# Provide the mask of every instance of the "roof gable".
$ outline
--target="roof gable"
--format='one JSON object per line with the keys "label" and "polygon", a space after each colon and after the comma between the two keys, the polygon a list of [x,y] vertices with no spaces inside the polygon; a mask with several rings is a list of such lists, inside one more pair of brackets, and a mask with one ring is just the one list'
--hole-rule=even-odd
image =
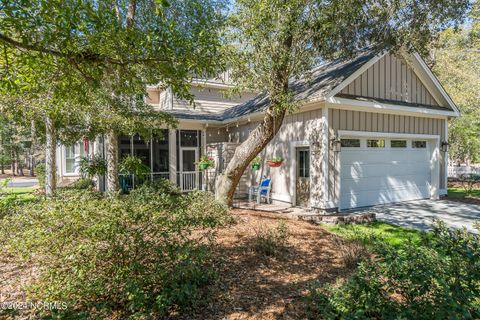
{"label": "roof gable", "polygon": [[[379,100],[388,103],[428,109],[438,109],[446,111],[452,111],[458,114],[458,110],[429,69],[418,54],[410,54],[403,59],[387,53],[382,53],[366,48],[350,59],[344,60],[340,59],[325,63],[313,69],[309,76],[290,80],[290,87],[293,92],[295,100],[303,103],[326,100],[336,95],[345,96],[366,98]],[[260,94],[249,101],[227,109],[221,113],[181,112],[177,111],[171,113],[179,119],[201,120],[225,122],[265,111],[269,104],[269,97],[265,94]]]}
{"label": "roof gable", "polygon": [[395,102],[410,103],[419,105],[434,106],[440,106],[429,90],[403,58],[399,58],[390,54],[386,54],[366,70],[354,80],[350,84],[339,92],[344,95],[350,95],[359,97],[374,98]]}

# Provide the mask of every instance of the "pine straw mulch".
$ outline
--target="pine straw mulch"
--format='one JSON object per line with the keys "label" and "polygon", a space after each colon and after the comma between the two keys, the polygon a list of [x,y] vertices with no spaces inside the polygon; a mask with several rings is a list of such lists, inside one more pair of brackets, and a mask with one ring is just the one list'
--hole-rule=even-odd
{"label": "pine straw mulch", "polygon": [[344,242],[339,249],[337,237],[318,226],[300,220],[285,220],[288,228],[288,240],[286,248],[279,256],[266,256],[254,250],[257,231],[268,229],[275,229],[282,219],[281,215],[273,213],[261,213],[249,210],[232,210],[237,219],[237,223],[219,231],[215,253],[218,258],[219,278],[216,284],[210,290],[210,303],[197,314],[191,314],[183,319],[298,319],[305,318],[304,298],[312,282],[329,283],[352,274],[352,270],[345,261],[343,252],[349,244]]}
{"label": "pine straw mulch", "polygon": [[[262,213],[250,210],[232,210],[236,220],[235,224],[219,230],[216,242],[214,255],[218,271],[218,280],[207,288],[208,300],[192,313],[181,316],[171,316],[176,319],[301,319],[306,317],[304,299],[310,285],[315,281],[322,283],[333,283],[337,279],[346,277],[353,272],[353,267],[349,266],[345,254],[354,243],[344,242],[339,238],[318,226],[300,220],[285,220],[283,215],[272,213]],[[0,295],[3,301],[26,301],[22,288],[35,276],[36,270],[30,266],[19,266],[3,259],[0,263]],[[288,227],[287,244],[282,252],[275,256],[266,256],[254,250],[257,233],[262,230],[275,229],[283,219]],[[32,317],[32,310],[24,310],[11,313],[0,313],[0,319],[26,319]]]}

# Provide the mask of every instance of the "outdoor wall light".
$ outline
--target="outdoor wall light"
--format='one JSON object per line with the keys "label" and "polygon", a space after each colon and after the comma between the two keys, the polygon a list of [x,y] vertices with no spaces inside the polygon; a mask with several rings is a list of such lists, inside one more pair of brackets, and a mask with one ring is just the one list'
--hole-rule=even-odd
{"label": "outdoor wall light", "polygon": [[447,151],[448,153],[448,149],[449,143],[447,141],[442,141],[441,144],[441,151],[446,153]]}
{"label": "outdoor wall light", "polygon": [[332,150],[335,152],[340,152],[341,150],[341,143],[340,139],[336,138],[332,138],[331,141]]}

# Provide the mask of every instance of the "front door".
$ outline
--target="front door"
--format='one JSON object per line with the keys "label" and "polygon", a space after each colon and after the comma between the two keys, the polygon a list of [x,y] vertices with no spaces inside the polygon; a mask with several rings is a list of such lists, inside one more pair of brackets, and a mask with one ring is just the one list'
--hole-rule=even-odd
{"label": "front door", "polygon": [[301,148],[297,148],[296,153],[296,205],[302,207],[308,207],[310,200],[310,153],[308,147],[303,147]]}
{"label": "front door", "polygon": [[182,147],[180,154],[180,173],[181,171],[180,181],[181,187],[183,191],[191,191],[197,189],[198,183],[198,175],[196,169],[196,164],[195,164],[198,160],[198,149],[193,147],[194,148]]}

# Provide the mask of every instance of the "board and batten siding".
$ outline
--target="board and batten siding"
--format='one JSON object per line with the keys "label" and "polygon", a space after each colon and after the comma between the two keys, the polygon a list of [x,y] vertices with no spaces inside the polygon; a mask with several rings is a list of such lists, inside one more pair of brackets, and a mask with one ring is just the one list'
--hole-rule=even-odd
{"label": "board and batten siding", "polygon": [[[292,164],[292,158],[296,155],[291,153],[291,142],[304,141],[308,142],[319,141],[321,137],[321,125],[322,109],[318,109],[310,111],[297,113],[287,115],[278,133],[260,154],[262,158],[263,163],[259,171],[254,172],[249,168],[247,168],[247,186],[259,184],[261,177],[272,177],[272,189],[273,199],[288,202],[292,202],[290,168]],[[252,122],[241,125],[230,127],[228,133],[230,142],[240,143],[246,140],[251,131],[255,129],[259,122]],[[271,168],[266,165],[266,160],[272,157],[281,157],[285,159],[281,167]],[[312,172],[312,180],[321,179]],[[240,189],[245,190],[245,186]]]}
{"label": "board and batten siding", "polygon": [[[241,186],[241,190],[247,190],[250,185],[258,184],[262,176],[272,177],[272,185],[273,199],[292,203],[293,199],[291,192],[293,183],[290,169],[295,154],[291,154],[291,142],[305,142],[309,144],[312,152],[312,145],[321,140],[322,120],[322,109],[314,110],[287,115],[281,128],[275,137],[260,154],[264,162],[259,171],[253,173],[248,167],[246,173],[245,186]],[[445,140],[445,119],[388,114],[348,110],[334,109],[330,108],[328,113],[330,138],[336,136],[339,130],[374,132],[418,134],[439,135],[441,140]],[[325,201],[338,203],[339,176],[337,169],[338,153],[328,150],[329,168],[328,176],[329,186],[327,199],[313,199],[313,202]],[[246,140],[251,131],[256,128],[258,122],[234,125],[225,132],[221,132],[220,137],[225,134],[229,142],[240,143]],[[311,152],[311,187],[322,184],[322,174],[318,172],[320,165],[320,154]],[[265,160],[271,157],[284,157],[284,163],[279,168],[271,168],[266,165]],[[440,188],[446,188],[443,153],[440,153]],[[217,140],[212,129],[211,136],[206,139],[212,141]],[[312,190],[312,196],[319,193]]]}
{"label": "board and batten siding", "polygon": [[[439,135],[441,141],[446,140],[445,133],[445,127],[446,123],[445,119],[388,114],[338,109],[329,109],[329,133],[331,137],[336,137],[339,130],[392,133],[407,134],[416,134]],[[329,152],[329,166],[330,170],[329,177],[329,198],[338,203],[339,198],[338,189],[340,182],[340,178],[337,169],[338,154],[334,152]],[[440,152],[440,189],[446,189],[445,170],[445,164],[444,153]]]}
{"label": "board and batten siding", "polygon": [[365,71],[341,91],[342,94],[404,102],[433,106],[440,106],[417,76],[412,68],[408,66],[405,60],[394,55],[387,54]]}

